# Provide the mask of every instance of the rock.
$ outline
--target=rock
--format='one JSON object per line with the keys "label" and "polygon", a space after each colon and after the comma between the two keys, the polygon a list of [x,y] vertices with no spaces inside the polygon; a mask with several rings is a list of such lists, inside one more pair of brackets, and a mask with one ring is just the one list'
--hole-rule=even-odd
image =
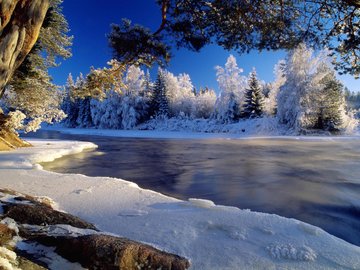
{"label": "rock", "polygon": [[23,257],[21,256],[17,256],[17,261],[18,267],[19,269],[30,270],[45,270],[47,269],[42,266]]}
{"label": "rock", "polygon": [[[18,223],[19,233],[23,240],[41,244],[55,248],[56,253],[72,262],[78,262],[84,267],[91,270],[147,269],[178,270],[186,269],[191,265],[187,259],[154,248],[148,245],[133,241],[128,239],[99,233],[94,225],[72,215],[55,210],[51,206],[51,201],[45,203],[38,198],[23,194],[18,193],[12,190],[0,189],[0,193],[7,194],[6,199],[2,200],[2,207],[4,211],[3,218],[7,217],[13,219]],[[17,233],[4,226],[0,226],[0,244],[9,240]],[[37,264],[30,265],[31,263],[24,260],[25,264],[22,269],[30,269],[39,270],[44,268],[38,268]],[[43,255],[39,254],[22,254],[32,261],[38,259]]]}
{"label": "rock", "polygon": [[5,151],[13,149],[19,147],[27,147],[31,146],[31,144],[21,139],[20,138],[16,132],[11,130],[11,128],[8,128],[8,122],[12,120],[11,119],[10,117],[5,115],[0,111],[0,151]]}
{"label": "rock", "polygon": [[51,202],[43,199],[39,199],[35,197],[23,194],[18,193],[12,190],[4,189],[0,189],[0,192],[6,194],[14,196],[11,202],[4,201],[2,202],[4,211],[3,218],[8,217],[13,219],[17,222],[22,224],[41,225],[67,224],[77,228],[97,230],[97,229],[94,225],[79,218],[70,214],[62,212],[55,210],[51,207]]}
{"label": "rock", "polygon": [[7,244],[16,234],[16,232],[4,224],[0,224],[0,246],[3,246]]}
{"label": "rock", "polygon": [[106,270],[143,269],[182,270],[187,269],[190,265],[188,260],[179,256],[158,250],[148,245],[122,238],[108,235],[98,234],[94,235],[87,235],[76,237],[58,237],[40,236],[32,239],[44,245],[56,247],[55,251],[60,255],[72,262],[79,262],[82,266],[91,270],[99,269]]}
{"label": "rock", "polygon": [[9,203],[3,206],[4,210],[4,216],[14,219],[16,222],[24,224],[39,225],[65,224],[67,224],[77,228],[90,229],[97,230],[95,226],[92,224],[82,220],[79,218],[72,215],[55,210],[48,206],[37,202],[33,202],[30,204],[19,204]]}

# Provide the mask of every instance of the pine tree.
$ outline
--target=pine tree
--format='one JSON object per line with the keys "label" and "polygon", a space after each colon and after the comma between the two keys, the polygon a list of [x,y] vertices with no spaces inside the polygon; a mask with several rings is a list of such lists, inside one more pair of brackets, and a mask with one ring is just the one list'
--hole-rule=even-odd
{"label": "pine tree", "polygon": [[78,116],[76,120],[77,126],[85,128],[92,127],[93,125],[91,113],[91,107],[90,105],[91,99],[90,97],[86,97],[86,98],[78,100],[78,107],[79,105],[78,112]]}
{"label": "pine tree", "polygon": [[169,110],[168,99],[166,93],[166,89],[167,91],[165,84],[163,71],[160,68],[158,71],[157,78],[153,90],[153,94],[151,99],[150,106],[151,115],[154,116],[168,116],[169,114]]}
{"label": "pine tree", "polygon": [[317,101],[317,105],[319,109],[318,113],[317,122],[315,128],[333,131],[339,130],[342,124],[342,118],[341,111],[345,106],[345,101],[343,93],[343,86],[336,78],[334,72],[327,67],[324,67],[325,71],[321,71],[327,73],[320,82],[322,86],[319,91],[319,95],[323,98]]}
{"label": "pine tree", "polygon": [[[77,108],[78,112],[78,115],[76,119],[74,124],[79,127],[89,127],[93,126],[91,114],[90,102],[91,98],[87,97],[83,99],[77,98],[74,100],[74,104]],[[76,91],[81,91],[81,90],[85,85],[86,81],[82,73],[80,73],[80,74],[76,81],[75,86]]]}
{"label": "pine tree", "polygon": [[63,101],[62,108],[66,114],[68,116],[64,120],[63,122],[67,128],[68,127],[73,128],[77,126],[77,121],[79,114],[79,108],[78,99],[74,99],[74,92],[76,87],[73,78],[71,74],[69,74],[67,80],[67,82],[65,88],[65,97]]}
{"label": "pine tree", "polygon": [[245,96],[245,101],[243,111],[243,116],[248,118],[261,117],[263,113],[264,107],[263,103],[264,103],[263,97],[262,94],[262,90],[258,81],[255,69],[250,73],[250,76],[248,82],[249,87],[246,91]]}

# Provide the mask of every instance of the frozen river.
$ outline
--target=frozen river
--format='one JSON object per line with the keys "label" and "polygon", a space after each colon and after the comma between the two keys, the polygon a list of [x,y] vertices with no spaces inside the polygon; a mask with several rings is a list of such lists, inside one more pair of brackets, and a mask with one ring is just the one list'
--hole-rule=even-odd
{"label": "frozen river", "polygon": [[54,162],[43,164],[44,169],[62,173],[77,173],[92,176],[105,176],[116,177],[135,182],[141,187],[151,189],[180,199],[197,198],[209,199],[218,204],[235,206],[243,209],[278,214],[286,217],[295,218],[323,228],[330,233],[360,246],[360,139],[312,139],[300,140],[283,138],[230,140],[218,139],[204,139],[200,140],[120,138],[62,134],[52,131],[41,131],[34,135],[46,138],[80,140],[91,141],[98,145],[98,149],[58,159]]}

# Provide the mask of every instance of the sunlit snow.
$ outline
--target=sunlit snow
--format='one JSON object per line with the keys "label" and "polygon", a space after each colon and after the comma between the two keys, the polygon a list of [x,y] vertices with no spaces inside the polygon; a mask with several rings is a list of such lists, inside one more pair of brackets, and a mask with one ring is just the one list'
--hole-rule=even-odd
{"label": "sunlit snow", "polygon": [[103,177],[89,177],[82,175],[70,175],[48,172],[40,169],[35,163],[53,160],[61,156],[78,152],[84,149],[97,147],[92,143],[61,141],[32,140],[33,148],[25,148],[10,152],[0,152],[0,179],[2,188],[9,188],[33,195],[50,197],[57,203],[59,208],[93,223],[104,231],[147,243],[164,250],[189,258],[192,264],[191,269],[360,269],[360,247],[348,243],[325,232],[321,229],[293,219],[284,218],[276,215],[253,212],[232,207],[218,206],[209,201],[192,199],[188,201],[177,200],[152,191],[139,188],[136,184],[119,179]]}

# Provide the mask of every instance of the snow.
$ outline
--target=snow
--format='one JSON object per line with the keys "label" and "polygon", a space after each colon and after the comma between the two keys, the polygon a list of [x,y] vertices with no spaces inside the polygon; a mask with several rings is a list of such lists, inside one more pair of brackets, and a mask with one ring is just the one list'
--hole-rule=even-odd
{"label": "snow", "polygon": [[[82,175],[53,173],[42,170],[36,164],[43,161],[49,161],[64,155],[75,153],[84,149],[97,147],[92,143],[67,141],[31,140],[34,148],[24,148],[11,152],[0,152],[0,182],[2,188],[9,188],[35,196],[47,196],[56,202],[61,210],[71,213],[93,223],[101,230],[147,243],[166,251],[186,257],[191,261],[191,269],[360,269],[360,247],[348,243],[327,233],[321,229],[305,223],[271,214],[253,212],[236,208],[216,205],[210,201],[192,199],[188,201],[182,201],[148,190],[141,189],[135,184],[124,180],[105,177],[89,177]],[[53,227],[54,232],[72,229],[68,227]],[[55,264],[52,269],[60,269]],[[82,269],[75,266],[71,269]],[[23,247],[28,249],[37,247]]]}
{"label": "snow", "polygon": [[50,270],[58,270],[62,269],[75,270],[87,270],[78,263],[72,263],[58,255],[54,250],[56,249],[52,247],[48,247],[37,243],[29,241],[30,242],[23,241],[18,243],[17,248],[20,250],[30,254],[40,254],[44,255],[38,260],[46,264]]}

